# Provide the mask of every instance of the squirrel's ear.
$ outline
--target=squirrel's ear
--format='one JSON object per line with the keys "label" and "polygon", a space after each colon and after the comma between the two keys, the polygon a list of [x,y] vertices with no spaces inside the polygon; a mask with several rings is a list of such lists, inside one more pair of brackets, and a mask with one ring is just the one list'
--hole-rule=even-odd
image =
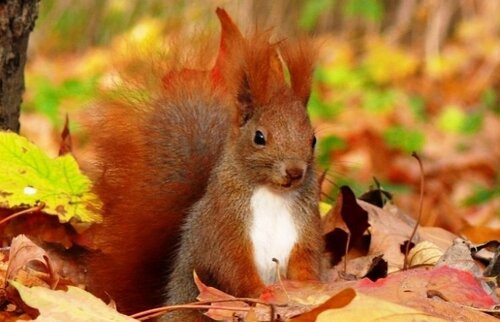
{"label": "squirrel's ear", "polygon": [[254,99],[251,92],[249,81],[247,74],[244,74],[240,82],[237,94],[238,110],[238,120],[239,126],[243,126],[248,120],[250,120],[253,115],[254,111]]}
{"label": "squirrel's ear", "polygon": [[231,68],[231,66],[240,63],[234,61],[235,57],[239,57],[243,48],[244,38],[243,36],[228,14],[224,9],[217,8],[216,13],[219,19],[221,26],[221,33],[219,51],[213,68],[211,72],[214,83],[220,85],[228,86],[232,75],[226,75]]}
{"label": "squirrel's ear", "polygon": [[297,97],[298,97],[306,107],[311,93],[312,80],[312,76],[317,55],[317,47],[309,38],[295,42],[283,42],[280,46],[280,51],[284,61],[288,68],[290,75],[292,89]]}

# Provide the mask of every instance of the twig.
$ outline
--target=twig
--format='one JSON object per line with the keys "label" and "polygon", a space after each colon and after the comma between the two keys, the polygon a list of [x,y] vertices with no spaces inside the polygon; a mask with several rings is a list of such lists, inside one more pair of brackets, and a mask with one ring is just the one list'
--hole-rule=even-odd
{"label": "twig", "polygon": [[343,265],[344,276],[347,276],[347,262],[348,252],[350,244],[351,237],[351,233],[350,230],[347,234],[347,238],[345,252],[344,260]]}
{"label": "twig", "polygon": [[274,318],[274,306],[287,306],[282,304],[274,304],[265,302],[257,299],[249,298],[235,298],[233,299],[226,299],[207,301],[201,301],[178,305],[165,306],[144,311],[133,314],[131,317],[136,319],[143,320],[169,312],[174,310],[183,309],[219,309],[223,310],[244,311],[248,311],[251,309],[248,307],[224,307],[212,306],[211,304],[215,303],[236,302],[242,302],[265,305],[265,306],[269,306],[273,309],[271,311],[273,314],[272,318]]}
{"label": "twig", "polygon": [[279,267],[279,260],[275,258],[272,258],[272,261],[276,263],[276,272],[278,283],[283,290],[287,298],[287,301],[290,302],[290,297],[285,287],[284,286],[283,282],[281,278]]}
{"label": "twig", "polygon": [[40,202],[35,206],[31,208],[20,211],[13,214],[1,220],[0,221],[0,225],[1,225],[19,216],[29,213],[40,211],[45,207],[45,203],[44,202]]}
{"label": "twig", "polygon": [[171,311],[183,309],[212,309],[234,311],[248,311],[252,308],[248,307],[221,306],[206,305],[188,304],[184,304],[178,305],[167,306],[159,308],[141,312],[137,314],[132,315],[131,317],[141,321],[147,320],[154,317],[158,316]]}
{"label": "twig", "polygon": [[416,233],[418,227],[420,223],[422,215],[423,201],[424,192],[425,178],[423,166],[422,162],[420,158],[415,151],[414,153],[413,151],[412,155],[418,162],[420,169],[421,180],[420,181],[420,191],[419,206],[419,210],[418,217],[412,232],[408,241],[405,248],[404,261],[403,270],[406,270],[408,267],[408,256],[410,245]]}
{"label": "twig", "polygon": [[50,285],[50,289],[55,290],[59,282],[60,279],[57,273],[54,269],[52,265],[52,263],[50,259],[47,255],[43,255],[45,262],[48,274],[49,274]]}

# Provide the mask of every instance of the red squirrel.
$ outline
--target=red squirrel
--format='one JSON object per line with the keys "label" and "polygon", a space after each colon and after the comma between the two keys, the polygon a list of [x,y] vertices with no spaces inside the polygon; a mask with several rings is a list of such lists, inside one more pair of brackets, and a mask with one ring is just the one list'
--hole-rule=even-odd
{"label": "red squirrel", "polygon": [[[224,10],[216,9],[222,27],[219,51],[212,69],[206,70],[173,69],[165,72],[145,99],[128,99],[123,95],[114,96],[102,103],[94,118],[93,141],[100,171],[95,180],[95,189],[103,201],[104,224],[94,228],[95,242],[100,251],[89,258],[90,289],[101,297],[114,299],[120,312],[130,313],[161,305],[194,302],[198,294],[193,279],[194,270],[204,283],[236,296],[245,297],[258,297],[265,286],[276,281],[276,265],[272,258],[279,259],[279,273],[288,279],[299,280],[319,279],[322,240],[318,208],[319,190],[314,165],[314,148],[316,140],[306,109],[310,91],[315,54],[310,42],[285,40],[271,45],[267,32],[245,38]],[[168,316],[174,320],[187,321],[200,317],[198,312],[183,311]],[[284,69],[289,70],[289,81],[285,76]]]}

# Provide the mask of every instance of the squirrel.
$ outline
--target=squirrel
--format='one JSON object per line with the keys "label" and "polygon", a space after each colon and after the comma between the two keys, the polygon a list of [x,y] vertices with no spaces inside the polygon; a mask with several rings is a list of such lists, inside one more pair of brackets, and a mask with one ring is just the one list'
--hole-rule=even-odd
{"label": "squirrel", "polygon": [[[306,108],[310,93],[315,51],[309,40],[294,41],[286,40],[271,44],[268,31],[245,38],[226,12],[218,7],[216,12],[222,26],[219,50],[212,69],[174,69],[164,71],[145,99],[127,99],[126,95],[115,95],[105,100],[93,116],[92,138],[97,157],[94,188],[103,202],[104,223],[91,229],[98,250],[88,260],[89,289],[100,297],[114,299],[120,312],[131,313],[165,304],[194,303],[198,294],[193,278],[194,270],[204,283],[238,297],[258,297],[267,285],[276,282],[276,257],[281,275],[293,280],[318,280],[320,273],[320,256],[323,245],[318,207],[319,187],[314,164],[315,135]],[[203,319],[199,312],[182,311],[166,315],[176,321]],[[289,81],[283,71],[288,70]]]}

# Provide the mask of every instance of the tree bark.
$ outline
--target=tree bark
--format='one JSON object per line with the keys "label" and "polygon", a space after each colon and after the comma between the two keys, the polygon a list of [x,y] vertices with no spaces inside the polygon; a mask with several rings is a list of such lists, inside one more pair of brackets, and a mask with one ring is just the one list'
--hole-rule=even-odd
{"label": "tree bark", "polygon": [[20,107],[24,90],[24,68],[26,60],[26,54],[29,36],[34,27],[38,12],[39,0],[0,0],[0,130],[10,130],[19,133],[20,125],[19,121]]}

